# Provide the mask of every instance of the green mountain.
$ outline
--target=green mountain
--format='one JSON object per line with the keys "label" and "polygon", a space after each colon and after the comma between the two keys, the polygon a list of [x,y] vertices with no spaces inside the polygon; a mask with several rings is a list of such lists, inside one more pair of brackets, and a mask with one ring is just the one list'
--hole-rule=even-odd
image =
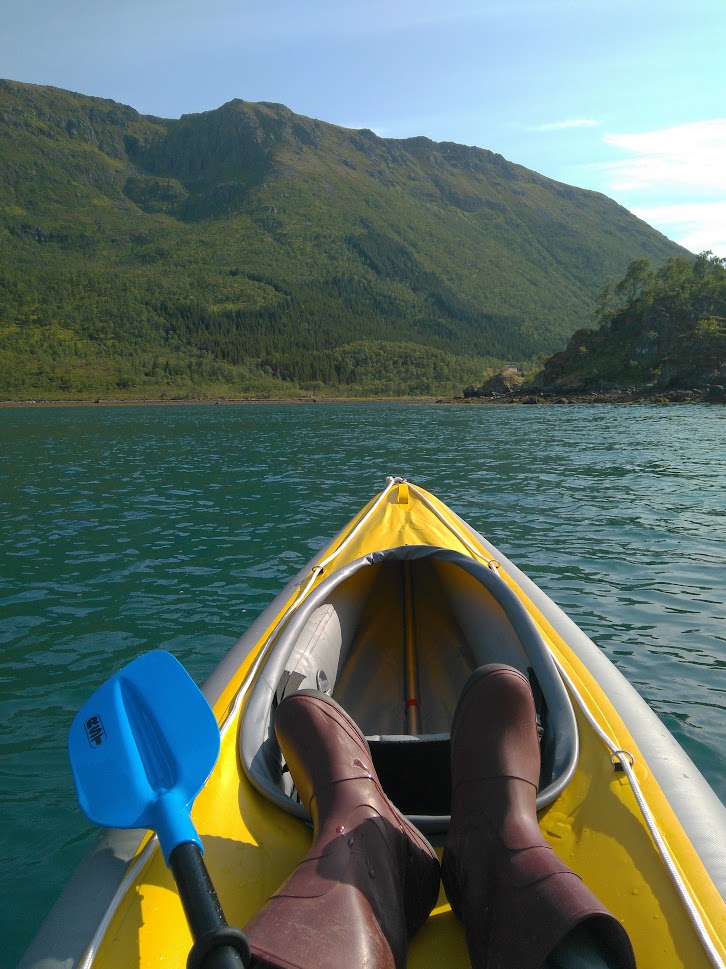
{"label": "green mountain", "polygon": [[605,196],[552,181],[485,150],[419,138],[392,140],[298,116],[282,105],[233,101],[216,110],[172,120],[148,117],[117,103],[50,88],[0,80],[0,397],[166,396],[272,394],[296,391],[343,393],[440,393],[480,378],[486,366],[556,351],[588,317],[596,294],[639,256],[660,263],[684,251]]}
{"label": "green mountain", "polygon": [[565,350],[549,358],[537,380],[538,385],[551,391],[583,393],[630,389],[655,391],[711,389],[713,399],[722,398],[726,381],[726,260],[707,253],[692,259],[674,257],[656,271],[645,258],[634,260],[618,285],[604,287],[598,302],[598,329],[576,331]]}

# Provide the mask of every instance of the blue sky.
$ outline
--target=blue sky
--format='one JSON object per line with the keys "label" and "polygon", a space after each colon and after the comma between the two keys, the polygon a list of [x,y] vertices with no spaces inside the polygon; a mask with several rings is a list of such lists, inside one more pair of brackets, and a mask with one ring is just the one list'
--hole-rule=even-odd
{"label": "blue sky", "polygon": [[52,85],[129,104],[141,112],[169,118],[218,107],[233,98],[282,102],[301,114],[348,127],[368,127],[387,138],[419,135],[487,148],[557,180],[604,192],[695,253],[709,249],[726,258],[726,0],[325,0],[21,0],[0,0],[0,77]]}

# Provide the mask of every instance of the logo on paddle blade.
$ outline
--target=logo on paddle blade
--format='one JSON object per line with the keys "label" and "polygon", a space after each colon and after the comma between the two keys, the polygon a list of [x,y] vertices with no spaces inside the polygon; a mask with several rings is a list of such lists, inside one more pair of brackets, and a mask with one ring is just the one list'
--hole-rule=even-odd
{"label": "logo on paddle blade", "polygon": [[94,715],[85,721],[84,726],[89,744],[94,748],[99,746],[106,740],[106,733],[99,715]]}

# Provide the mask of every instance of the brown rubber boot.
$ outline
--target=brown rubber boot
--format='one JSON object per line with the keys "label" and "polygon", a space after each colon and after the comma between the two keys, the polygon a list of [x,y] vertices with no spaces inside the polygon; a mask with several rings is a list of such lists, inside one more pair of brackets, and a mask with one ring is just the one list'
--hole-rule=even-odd
{"label": "brown rubber boot", "polygon": [[245,929],[253,954],[261,963],[287,969],[340,969],[343,965],[373,969],[404,969],[409,939],[425,921],[437,900],[439,888],[439,863],[428,841],[393,807],[380,786],[365,737],[343,709],[324,694],[304,690],[287,696],[276,710],[275,732],[299,794],[313,819],[314,837],[310,851],[279,891],[273,895]]}
{"label": "brown rubber boot", "polygon": [[519,671],[504,665],[491,665],[476,670],[462,691],[452,724],[452,805],[451,822],[442,862],[443,883],[453,911],[464,924],[472,969],[539,969],[555,947],[577,927],[584,924],[608,966],[629,969],[636,967],[628,934],[578,877],[558,858],[540,833],[536,815],[536,796],[541,764],[534,702],[529,683]]}

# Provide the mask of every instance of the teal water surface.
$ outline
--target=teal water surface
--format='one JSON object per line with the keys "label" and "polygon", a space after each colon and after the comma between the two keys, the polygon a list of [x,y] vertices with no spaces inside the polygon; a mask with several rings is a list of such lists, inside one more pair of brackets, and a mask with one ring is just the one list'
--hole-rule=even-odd
{"label": "teal water surface", "polygon": [[67,732],[74,713],[98,684],[139,653],[159,646],[174,653],[200,683],[241,633],[290,577],[384,485],[387,474],[402,474],[437,494],[527,572],[603,649],[653,707],[725,801],[726,763],[722,752],[726,703],[726,407],[458,407],[326,404],[223,406],[7,409],[0,412],[0,818],[2,969],[14,966],[95,834],[76,804],[66,751]]}

